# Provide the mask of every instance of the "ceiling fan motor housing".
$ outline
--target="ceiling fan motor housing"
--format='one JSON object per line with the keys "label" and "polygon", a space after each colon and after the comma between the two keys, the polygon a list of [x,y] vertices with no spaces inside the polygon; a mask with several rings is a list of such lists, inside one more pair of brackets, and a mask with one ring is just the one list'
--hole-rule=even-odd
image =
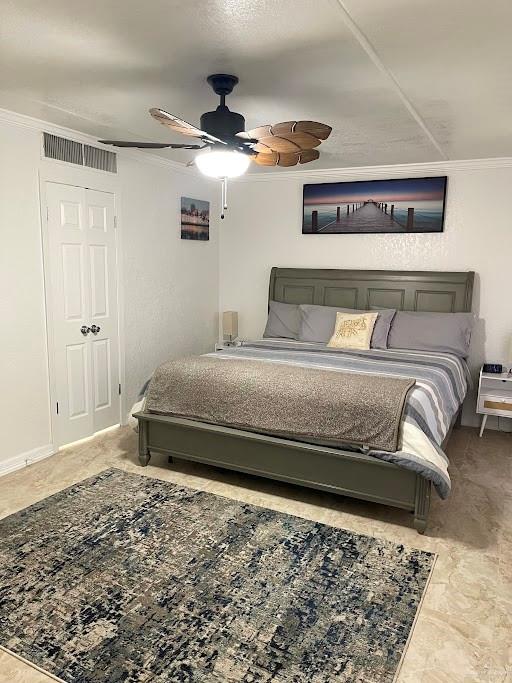
{"label": "ceiling fan motor housing", "polygon": [[215,111],[207,112],[202,115],[200,121],[200,125],[201,129],[218,138],[229,141],[231,140],[236,141],[235,137],[237,133],[245,130],[245,119],[241,114],[230,111],[226,105],[220,105]]}
{"label": "ceiling fan motor housing", "polygon": [[238,77],[228,74],[213,74],[207,77],[207,81],[210,85],[216,94],[220,96],[221,102],[215,111],[207,112],[202,115],[200,121],[200,125],[201,129],[220,139],[240,143],[235,139],[236,134],[245,130],[245,118],[239,113],[231,112],[225,104],[225,97],[230,94],[239,81]]}

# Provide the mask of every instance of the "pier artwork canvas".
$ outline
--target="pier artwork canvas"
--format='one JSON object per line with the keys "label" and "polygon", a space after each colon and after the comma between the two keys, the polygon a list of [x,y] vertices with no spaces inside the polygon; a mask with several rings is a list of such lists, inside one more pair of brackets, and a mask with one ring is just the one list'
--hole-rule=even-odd
{"label": "pier artwork canvas", "polygon": [[181,238],[189,240],[198,240],[205,241],[209,240],[209,202],[185,197],[181,197]]}
{"label": "pier artwork canvas", "polygon": [[447,176],[436,177],[311,184],[303,185],[303,234],[405,233],[443,232]]}

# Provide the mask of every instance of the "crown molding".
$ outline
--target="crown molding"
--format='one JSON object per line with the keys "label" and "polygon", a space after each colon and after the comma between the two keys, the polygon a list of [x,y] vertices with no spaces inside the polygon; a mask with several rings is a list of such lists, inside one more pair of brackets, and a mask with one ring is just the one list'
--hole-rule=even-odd
{"label": "crown molding", "polygon": [[263,182],[295,179],[300,180],[316,179],[321,180],[346,178],[361,178],[368,179],[393,176],[399,177],[410,174],[422,174],[427,176],[432,174],[447,173],[457,171],[478,171],[491,169],[512,168],[512,157],[500,157],[496,158],[490,158],[417,163],[371,166],[346,167],[323,169],[303,169],[292,171],[282,171],[278,170],[265,172],[251,173],[236,179],[236,182]]}
{"label": "crown molding", "polygon": [[[113,147],[100,144],[94,136],[56,124],[5,109],[0,108],[0,121],[13,125],[27,128],[41,132],[45,132],[62,137],[66,137],[78,142],[90,145],[113,152]],[[142,151],[136,149],[116,148],[115,151],[119,158],[130,158],[142,162],[170,169],[188,175],[196,175],[195,170],[185,164]]]}

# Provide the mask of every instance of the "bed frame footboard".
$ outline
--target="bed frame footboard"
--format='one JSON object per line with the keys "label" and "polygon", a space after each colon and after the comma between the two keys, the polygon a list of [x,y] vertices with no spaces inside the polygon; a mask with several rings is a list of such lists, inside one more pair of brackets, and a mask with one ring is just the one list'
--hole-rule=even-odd
{"label": "bed frame footboard", "polygon": [[229,469],[408,510],[414,514],[414,526],[420,534],[425,532],[430,504],[431,483],[421,476],[390,463],[359,453],[320,446],[178,418],[145,413],[133,414],[139,423],[139,459],[142,466],[148,465],[152,452]]}

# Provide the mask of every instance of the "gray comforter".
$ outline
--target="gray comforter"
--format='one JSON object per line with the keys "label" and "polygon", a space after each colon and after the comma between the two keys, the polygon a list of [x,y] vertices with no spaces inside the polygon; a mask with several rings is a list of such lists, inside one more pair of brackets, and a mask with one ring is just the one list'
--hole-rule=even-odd
{"label": "gray comforter", "polygon": [[264,361],[269,363],[322,368],[344,373],[348,372],[365,373],[373,377],[377,374],[397,377],[416,378],[416,383],[407,396],[399,448],[394,452],[376,449],[369,454],[420,474],[432,482],[441,497],[445,498],[449,495],[451,484],[448,469],[449,462],[441,447],[466,394],[469,379],[469,372],[465,361],[455,355],[447,353],[406,350],[376,350],[363,351],[330,349],[323,344],[270,339],[245,342],[241,345],[215,354],[228,359],[243,358]]}
{"label": "gray comforter", "polygon": [[185,417],[246,430],[339,446],[353,445],[393,452],[397,450],[403,411],[406,398],[415,381],[407,378],[349,372],[341,374],[328,368],[262,362],[254,358],[222,358],[218,354],[170,361],[158,367],[151,381],[146,402],[146,410],[153,413]]}

